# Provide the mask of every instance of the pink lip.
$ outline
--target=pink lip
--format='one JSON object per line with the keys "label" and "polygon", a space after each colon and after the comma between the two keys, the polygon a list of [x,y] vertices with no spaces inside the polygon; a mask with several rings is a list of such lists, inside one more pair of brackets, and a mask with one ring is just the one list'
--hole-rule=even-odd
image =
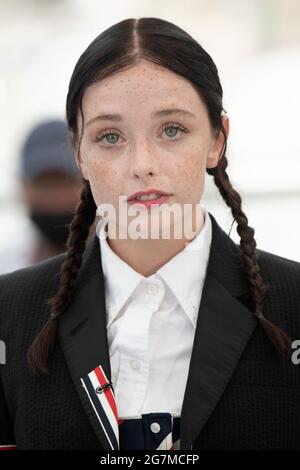
{"label": "pink lip", "polygon": [[150,188],[150,189],[143,191],[139,191],[134,193],[126,199],[128,200],[126,201],[130,201],[136,198],[137,196],[146,195],[153,193],[157,193],[161,195],[161,196],[165,195],[169,196],[171,194],[166,192],[155,188]]}
{"label": "pink lip", "polygon": [[[128,204],[132,205],[133,204],[137,204],[145,206],[147,208],[151,207],[153,205],[159,205],[166,202],[170,196],[169,194],[161,194],[158,198],[146,201],[136,200],[137,199],[128,200]],[[154,192],[156,191],[152,191],[150,192]]]}

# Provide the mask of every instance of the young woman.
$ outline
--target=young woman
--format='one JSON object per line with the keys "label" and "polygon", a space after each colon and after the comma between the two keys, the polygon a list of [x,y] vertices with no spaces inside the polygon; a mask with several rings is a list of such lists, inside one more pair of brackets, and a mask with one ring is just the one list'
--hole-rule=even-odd
{"label": "young woman", "polygon": [[[260,449],[300,448],[300,369],[292,359],[292,340],[300,338],[299,263],[256,248],[254,233],[242,208],[241,198],[231,184],[227,171],[226,145],[229,132],[229,120],[222,105],[222,90],[216,66],[207,52],[188,34],[172,23],[156,18],[122,20],[99,35],[79,58],[70,81],[66,107],[67,120],[84,188],[72,222],[66,252],[34,266],[0,276],[0,337],[6,348],[6,360],[0,370],[0,435],[3,448],[32,449]],[[231,210],[241,244],[235,244],[201,203],[206,172],[211,175],[223,199]],[[143,209],[142,220],[150,225],[155,214],[159,237],[129,237],[129,224],[125,237],[113,236],[113,228],[127,227],[120,215],[124,208],[128,208],[127,221],[135,221],[130,209]],[[116,209],[116,216],[100,214],[96,236],[86,244],[90,227],[103,204]],[[175,212],[169,224],[170,237],[161,237],[164,224],[162,213],[172,206],[191,208],[185,212]],[[193,234],[175,237],[175,227],[192,223]]]}

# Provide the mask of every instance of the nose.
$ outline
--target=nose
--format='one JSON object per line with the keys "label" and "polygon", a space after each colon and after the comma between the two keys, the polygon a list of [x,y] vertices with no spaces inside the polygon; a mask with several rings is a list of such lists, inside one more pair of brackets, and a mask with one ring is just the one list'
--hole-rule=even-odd
{"label": "nose", "polygon": [[141,140],[136,141],[131,150],[129,157],[130,174],[133,178],[137,178],[142,179],[148,176],[152,176],[158,173],[158,160],[156,156],[155,151],[144,139],[139,139]]}

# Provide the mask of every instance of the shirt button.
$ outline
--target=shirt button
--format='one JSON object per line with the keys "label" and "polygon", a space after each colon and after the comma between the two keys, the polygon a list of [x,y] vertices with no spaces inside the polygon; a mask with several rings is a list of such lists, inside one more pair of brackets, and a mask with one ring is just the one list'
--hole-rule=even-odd
{"label": "shirt button", "polygon": [[155,294],[157,292],[158,288],[157,286],[153,284],[149,284],[146,288],[147,288],[147,292],[151,294]]}
{"label": "shirt button", "polygon": [[140,362],[137,360],[132,360],[131,359],[130,364],[132,368],[133,369],[138,370],[140,367]]}
{"label": "shirt button", "polygon": [[153,433],[157,433],[160,432],[161,427],[160,427],[159,423],[155,422],[150,425],[151,430]]}

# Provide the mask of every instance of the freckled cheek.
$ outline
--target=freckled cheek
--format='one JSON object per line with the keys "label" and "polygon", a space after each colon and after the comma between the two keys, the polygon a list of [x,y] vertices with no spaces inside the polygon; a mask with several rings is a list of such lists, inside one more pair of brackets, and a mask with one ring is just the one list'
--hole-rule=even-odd
{"label": "freckled cheek", "polygon": [[191,155],[187,155],[184,161],[181,162],[177,165],[175,174],[173,174],[174,178],[178,183],[180,185],[182,198],[183,198],[185,202],[194,200],[199,198],[201,193],[205,176],[205,164],[204,167],[201,159],[198,154],[193,154]]}
{"label": "freckled cheek", "polygon": [[179,174],[181,174],[181,178],[188,179],[188,181],[191,181],[199,178],[199,176],[203,170],[201,160],[197,154],[193,154],[189,155],[186,155],[185,158],[178,163],[177,172]]}
{"label": "freckled cheek", "polygon": [[102,202],[115,204],[118,200],[118,197],[121,186],[120,176],[119,176],[118,172],[111,168],[111,166],[98,162],[96,163],[94,162],[90,164],[89,172],[91,185],[93,190],[93,194],[97,204]]}

